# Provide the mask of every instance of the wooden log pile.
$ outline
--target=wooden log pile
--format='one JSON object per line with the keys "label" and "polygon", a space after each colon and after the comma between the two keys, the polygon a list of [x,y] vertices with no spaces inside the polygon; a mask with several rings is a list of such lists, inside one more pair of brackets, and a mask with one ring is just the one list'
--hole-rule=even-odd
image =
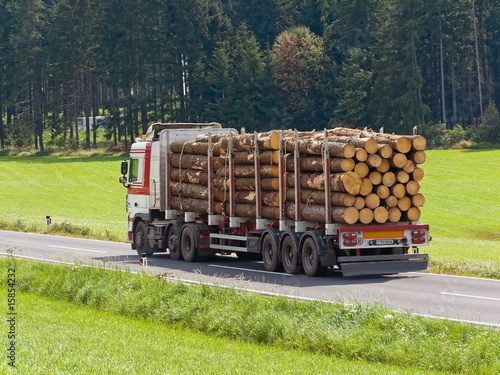
{"label": "wooden log pile", "polygon": [[[213,183],[215,214],[228,216],[230,211],[229,201],[231,174],[234,180],[234,216],[256,218],[256,197],[260,192],[263,218],[277,221],[281,217],[295,221],[298,203],[300,207],[300,220],[324,223],[326,215],[325,200],[325,184],[329,182],[331,192],[332,222],[344,224],[378,224],[420,220],[420,209],[426,201],[420,191],[420,182],[424,176],[424,171],[420,166],[425,160],[426,139],[420,135],[405,136],[344,128],[328,130],[329,169],[330,181],[325,181],[323,156],[326,145],[325,132],[299,132],[297,139],[299,158],[295,158],[296,139],[293,131],[283,131],[283,173],[279,170],[279,131],[258,133],[257,137],[260,177],[260,184],[256,187],[254,151],[256,138],[254,134],[233,135],[232,154],[233,167],[229,165],[230,138],[226,135],[213,136],[213,180],[209,182],[208,163],[208,136],[201,136],[191,142],[174,142],[170,145],[171,155],[170,187],[172,208],[204,214],[208,212],[208,186]],[[296,201],[296,162],[299,166],[299,202]],[[283,179],[283,211],[280,216],[280,173]]]}

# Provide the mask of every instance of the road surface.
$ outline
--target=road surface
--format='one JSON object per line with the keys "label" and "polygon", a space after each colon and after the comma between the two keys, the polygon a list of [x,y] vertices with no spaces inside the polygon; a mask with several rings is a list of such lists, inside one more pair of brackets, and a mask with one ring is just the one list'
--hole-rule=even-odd
{"label": "road surface", "polygon": [[135,272],[144,271],[154,274],[165,274],[172,278],[193,282],[201,282],[235,287],[273,295],[277,294],[306,299],[345,301],[380,302],[390,308],[422,315],[500,327],[500,280],[496,280],[422,273],[410,273],[387,276],[372,276],[344,278],[338,273],[330,272],[324,277],[313,278],[302,275],[294,275],[266,272],[261,261],[244,261],[232,256],[217,256],[198,263],[171,260],[168,253],[158,253],[148,259],[148,267],[140,267],[138,254],[128,244],[8,231],[0,231],[0,255],[5,256],[9,248],[13,248],[16,256],[54,262],[75,263],[128,269]]}

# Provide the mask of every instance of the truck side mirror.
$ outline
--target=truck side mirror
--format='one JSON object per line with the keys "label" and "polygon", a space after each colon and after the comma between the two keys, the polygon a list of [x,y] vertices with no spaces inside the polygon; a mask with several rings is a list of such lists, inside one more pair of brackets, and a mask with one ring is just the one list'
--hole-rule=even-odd
{"label": "truck side mirror", "polygon": [[129,185],[127,185],[127,179],[126,175],[128,170],[128,164],[126,160],[125,160],[121,162],[121,172],[122,176],[119,178],[119,182],[123,184],[123,186],[127,188],[131,186]]}
{"label": "truck side mirror", "polygon": [[121,173],[122,175],[126,175],[128,170],[128,164],[126,160],[125,160],[121,162]]}

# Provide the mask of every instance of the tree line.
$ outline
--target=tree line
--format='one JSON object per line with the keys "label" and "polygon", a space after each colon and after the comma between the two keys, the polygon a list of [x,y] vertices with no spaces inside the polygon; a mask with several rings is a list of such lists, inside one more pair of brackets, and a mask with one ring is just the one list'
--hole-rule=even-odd
{"label": "tree line", "polygon": [[[43,151],[47,141],[64,145],[79,142],[89,149],[96,143],[96,116],[106,116],[103,126],[115,145],[128,144],[145,131],[151,122],[219,122],[225,126],[261,131],[272,128],[321,129],[332,126],[384,128],[386,132],[409,133],[416,124],[428,128],[436,124],[445,128],[480,128],[489,121],[500,102],[500,2],[491,0],[122,0],[0,0],[0,140],[2,148],[33,146]],[[491,142],[500,142],[499,127],[482,133]],[[73,125],[81,117],[85,118],[83,132]]]}

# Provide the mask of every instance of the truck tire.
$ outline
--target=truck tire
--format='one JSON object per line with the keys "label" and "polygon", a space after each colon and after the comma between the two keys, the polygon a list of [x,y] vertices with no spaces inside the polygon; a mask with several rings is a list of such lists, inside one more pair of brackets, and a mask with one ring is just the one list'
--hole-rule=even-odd
{"label": "truck tire", "polygon": [[282,257],[283,267],[286,272],[290,274],[295,274],[300,272],[299,255],[297,245],[293,238],[289,235],[286,235],[283,240],[281,246],[281,253]]}
{"label": "truck tire", "polygon": [[196,246],[195,233],[194,235],[193,229],[189,226],[185,226],[182,231],[181,240],[180,245],[183,259],[187,262],[194,262],[198,260],[198,250]]}
{"label": "truck tire", "polygon": [[154,250],[149,244],[147,237],[147,229],[146,225],[143,221],[139,221],[136,225],[134,232],[134,242],[135,248],[139,256],[141,256],[145,253],[147,257],[153,256]]}
{"label": "truck tire", "polygon": [[302,248],[301,252],[302,256],[302,264],[306,275],[313,277],[323,275],[326,271],[326,267],[322,267],[320,262],[319,255],[317,249],[316,243],[312,237],[307,237],[302,244]]}
{"label": "truck tire", "polygon": [[262,257],[265,268],[268,272],[273,272],[281,270],[281,264],[279,261],[279,255],[277,246],[275,241],[272,236],[268,232],[264,237],[262,241]]}
{"label": "truck tire", "polygon": [[168,230],[167,235],[167,248],[168,246],[170,256],[172,260],[181,260],[182,258],[182,253],[180,247],[180,237],[178,228],[174,225],[171,225]]}

